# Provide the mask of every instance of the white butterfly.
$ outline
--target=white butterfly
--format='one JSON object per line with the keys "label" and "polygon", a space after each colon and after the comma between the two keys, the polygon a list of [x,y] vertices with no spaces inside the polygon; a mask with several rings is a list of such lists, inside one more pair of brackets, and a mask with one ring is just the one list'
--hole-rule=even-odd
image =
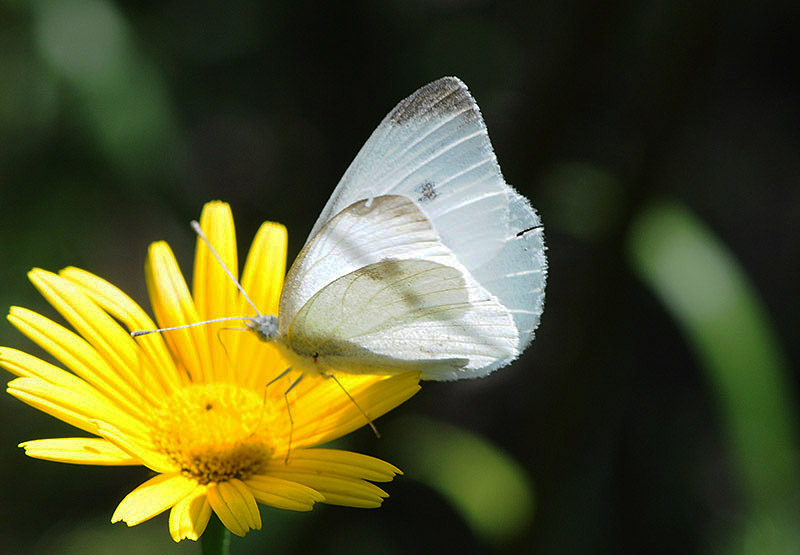
{"label": "white butterfly", "polygon": [[297,369],[318,367],[321,372],[388,374],[418,369],[423,380],[451,380],[484,376],[514,360],[531,342],[543,309],[546,265],[542,223],[528,201],[503,181],[479,108],[463,83],[456,77],[446,77],[426,85],[398,104],[382,121],[348,168],[315,224],[304,247],[287,274],[277,315],[258,315],[247,324],[265,340],[273,341]]}
{"label": "white butterfly", "polygon": [[246,319],[247,327],[278,347],[295,371],[327,375],[331,372],[381,374],[420,370],[422,380],[452,380],[484,376],[514,360],[531,342],[543,309],[546,265],[542,223],[528,201],[503,181],[479,108],[463,83],[455,77],[446,77],[426,85],[398,104],[382,121],[348,168],[323,210],[285,280],[277,315],[261,315]]}

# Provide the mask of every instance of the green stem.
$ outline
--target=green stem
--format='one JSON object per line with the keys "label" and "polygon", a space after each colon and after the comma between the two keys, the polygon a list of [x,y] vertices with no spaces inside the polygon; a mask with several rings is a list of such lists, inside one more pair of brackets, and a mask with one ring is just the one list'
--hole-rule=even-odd
{"label": "green stem", "polygon": [[214,514],[212,516],[205,531],[200,539],[202,555],[230,555],[231,533]]}

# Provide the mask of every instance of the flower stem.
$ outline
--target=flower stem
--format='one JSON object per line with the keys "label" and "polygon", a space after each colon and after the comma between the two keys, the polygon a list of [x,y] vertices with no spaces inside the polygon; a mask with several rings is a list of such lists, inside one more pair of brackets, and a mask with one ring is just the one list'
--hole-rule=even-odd
{"label": "flower stem", "polygon": [[213,515],[200,539],[202,555],[229,555],[230,551],[231,535],[230,531],[226,528],[216,516]]}

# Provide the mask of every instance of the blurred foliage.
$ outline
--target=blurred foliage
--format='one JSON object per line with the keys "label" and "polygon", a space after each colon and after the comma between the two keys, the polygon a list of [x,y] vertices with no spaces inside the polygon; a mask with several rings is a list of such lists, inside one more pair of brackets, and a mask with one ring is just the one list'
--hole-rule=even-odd
{"label": "blurred foliage", "polygon": [[767,316],[752,287],[725,247],[694,217],[683,207],[673,204],[657,204],[642,210],[630,231],[630,254],[632,263],[644,281],[650,285],[679,324],[697,353],[722,414],[723,424],[730,439],[744,496],[742,537],[725,538],[734,543],[725,552],[790,554],[800,552],[800,527],[795,517],[800,513],[800,467],[796,451],[798,442],[794,397],[790,392],[790,377]]}
{"label": "blurred foliage", "polygon": [[[292,251],[297,252],[336,182],[373,128],[397,100],[441,75],[458,75],[469,85],[483,110],[505,177],[536,205],[545,222],[550,270],[545,314],[534,345],[517,363],[481,381],[426,385],[419,395],[380,421],[382,440],[363,429],[347,439],[353,449],[382,456],[405,467],[406,475],[385,486],[391,497],[376,512],[325,506],[305,515],[262,508],[265,530],[234,541],[233,552],[647,553],[766,552],[797,540],[797,405],[800,298],[797,293],[800,225],[800,91],[797,48],[800,13],[795,2],[592,2],[451,0],[336,3],[78,0],[0,0],[0,306],[24,305],[54,316],[24,277],[31,267],[81,266],[116,283],[147,307],[142,268],[147,244],[166,238],[188,271],[194,239],[187,224],[214,197],[232,203],[243,248],[264,219],[288,224]],[[165,516],[131,529],[107,523],[118,500],[148,476],[142,468],[89,468],[26,459],[15,444],[33,438],[68,436],[74,431],[6,396],[0,398],[0,476],[0,551],[13,553],[169,550]],[[473,501],[490,484],[519,490],[490,499],[515,514],[486,529],[494,504]],[[0,344],[31,348],[8,324],[0,326]],[[174,552],[198,552],[184,541]],[[653,208],[665,196],[677,204]]]}
{"label": "blurred foliage", "polygon": [[533,487],[525,471],[511,458],[486,440],[453,426],[418,417],[397,418],[386,434],[392,438],[392,460],[403,467],[410,478],[420,481],[447,499],[466,521],[476,535],[486,543],[503,546],[519,536],[531,525],[534,509]]}

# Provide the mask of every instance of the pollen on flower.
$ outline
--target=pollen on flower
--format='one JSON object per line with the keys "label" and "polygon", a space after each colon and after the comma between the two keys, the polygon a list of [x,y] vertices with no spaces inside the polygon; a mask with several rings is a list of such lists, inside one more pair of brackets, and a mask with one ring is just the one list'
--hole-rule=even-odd
{"label": "pollen on flower", "polygon": [[224,481],[234,478],[245,480],[261,471],[275,451],[268,424],[274,421],[262,397],[252,390],[235,385],[219,384],[194,384],[181,389],[167,399],[155,410],[152,437],[154,445],[178,465],[185,476],[195,479],[201,484]]}

